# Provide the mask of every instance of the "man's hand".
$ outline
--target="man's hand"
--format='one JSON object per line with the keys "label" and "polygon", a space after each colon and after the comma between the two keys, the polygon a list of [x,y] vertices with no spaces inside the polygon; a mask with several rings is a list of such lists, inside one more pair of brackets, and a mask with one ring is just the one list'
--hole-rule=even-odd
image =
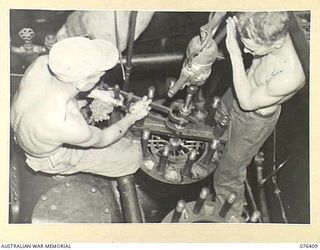
{"label": "man's hand", "polygon": [[236,56],[237,57],[242,55],[237,39],[237,34],[236,25],[238,21],[236,17],[235,16],[233,17],[229,17],[226,22],[227,22],[227,29],[226,46],[230,55],[230,57]]}
{"label": "man's hand", "polygon": [[109,91],[96,89],[93,89],[89,95],[88,96],[88,97],[100,100],[101,101],[107,103],[111,103],[115,105],[115,106],[119,106],[123,105],[122,100],[123,102],[123,97],[121,98],[120,96],[120,100],[116,99],[114,99],[114,95],[113,91]]}
{"label": "man's hand", "polygon": [[149,111],[150,111],[151,107],[149,106],[152,101],[152,99],[148,99],[147,96],[145,96],[141,99],[143,100],[138,101],[132,105],[129,109],[129,113],[134,117],[136,121],[141,119],[148,115]]}

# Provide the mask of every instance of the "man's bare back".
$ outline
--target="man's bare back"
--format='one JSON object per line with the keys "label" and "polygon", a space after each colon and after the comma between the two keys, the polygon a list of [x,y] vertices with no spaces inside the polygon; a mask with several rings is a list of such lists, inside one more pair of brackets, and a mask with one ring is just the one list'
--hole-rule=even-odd
{"label": "man's bare back", "polygon": [[52,123],[58,126],[63,122],[63,118],[62,114],[66,113],[66,102],[57,89],[55,89],[49,84],[52,80],[53,76],[49,73],[47,65],[48,57],[46,56],[42,56],[37,59],[30,67],[23,78],[13,100],[11,114],[11,124],[14,130],[17,143],[28,153],[35,156],[40,156],[47,155],[61,145],[61,143],[57,141],[54,134],[46,128],[48,123]]}

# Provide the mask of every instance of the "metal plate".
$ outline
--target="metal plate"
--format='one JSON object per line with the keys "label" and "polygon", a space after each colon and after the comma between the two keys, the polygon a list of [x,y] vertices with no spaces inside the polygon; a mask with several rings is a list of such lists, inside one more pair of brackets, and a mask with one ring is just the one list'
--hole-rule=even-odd
{"label": "metal plate", "polygon": [[53,187],[46,193],[41,196],[34,209],[32,217],[32,223],[111,223],[111,208],[106,198],[95,186],[78,182],[66,182]]}

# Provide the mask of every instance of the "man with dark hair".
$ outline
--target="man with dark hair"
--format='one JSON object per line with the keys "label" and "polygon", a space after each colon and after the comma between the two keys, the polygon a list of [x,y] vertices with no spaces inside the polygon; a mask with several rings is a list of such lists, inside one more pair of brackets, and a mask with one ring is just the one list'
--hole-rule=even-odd
{"label": "man with dark hair", "polygon": [[146,97],[134,104],[123,118],[114,124],[104,129],[88,125],[80,112],[82,102],[78,98],[80,92],[89,92],[88,97],[97,99],[110,105],[120,105],[121,101],[114,99],[113,92],[94,89],[101,76],[108,70],[114,67],[118,61],[118,52],[115,46],[110,42],[98,39],[91,40],[83,37],[74,37],[65,39],[55,44],[50,51],[49,55],[45,55],[38,58],[32,63],[25,73],[13,101],[11,111],[11,125],[13,129],[15,140],[25,152],[27,165],[34,170],[54,174],[70,174],[78,172],[88,172],[105,176],[116,177],[132,174],[138,170],[142,162],[141,146],[125,136],[127,130],[137,121],[148,115],[150,101]]}
{"label": "man with dark hair", "polygon": [[[232,209],[234,222],[238,220],[243,210],[244,188],[244,183],[246,176],[246,168],[275,128],[281,111],[281,104],[293,96],[305,83],[305,76],[300,62],[288,32],[289,17],[287,12],[243,12],[227,19],[227,33],[226,44],[231,60],[233,76],[233,85],[223,96],[220,109],[216,115],[229,115],[230,121],[227,143],[219,165],[214,176],[214,185],[218,203],[222,204],[232,192],[236,192],[237,197]],[[246,72],[241,51],[237,39],[237,29],[244,47],[244,52],[252,54],[253,58],[252,64]]]}

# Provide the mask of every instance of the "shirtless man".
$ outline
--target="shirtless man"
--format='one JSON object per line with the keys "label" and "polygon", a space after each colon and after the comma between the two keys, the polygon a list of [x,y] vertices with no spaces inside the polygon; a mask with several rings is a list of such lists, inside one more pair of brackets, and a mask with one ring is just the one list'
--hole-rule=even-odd
{"label": "shirtless man", "polygon": [[135,173],[141,164],[141,152],[140,145],[124,137],[130,126],[147,115],[150,108],[149,105],[151,100],[144,99],[134,104],[126,115],[118,122],[102,130],[94,126],[88,125],[80,112],[81,106],[78,98],[79,92],[89,92],[88,97],[116,105],[120,105],[121,101],[113,99],[113,92],[93,89],[105,71],[114,67],[118,60],[118,52],[115,46],[108,41],[96,39],[92,40],[82,37],[73,37],[61,41],[55,44],[50,51],[49,55],[45,55],[38,58],[32,63],[25,73],[13,101],[11,111],[11,126],[13,127],[15,140],[25,152],[27,165],[35,170],[53,174],[70,174],[81,171],[112,177],[116,177]]}
{"label": "shirtless man", "polygon": [[[288,32],[289,20],[288,12],[242,12],[236,16],[227,18],[227,34],[226,43],[231,61],[233,73],[233,86],[223,96],[220,109],[217,115],[229,115],[230,121],[227,144],[218,167],[214,176],[214,185],[217,197],[217,201],[221,204],[227,199],[231,192],[236,192],[237,198],[233,206],[234,218],[240,218],[243,209],[244,189],[244,183],[246,176],[246,168],[275,128],[281,111],[281,104],[298,92],[305,84],[305,76],[301,65]],[[254,55],[251,67],[246,72],[243,61],[242,54],[237,41],[237,29],[244,47],[244,52]]]}

